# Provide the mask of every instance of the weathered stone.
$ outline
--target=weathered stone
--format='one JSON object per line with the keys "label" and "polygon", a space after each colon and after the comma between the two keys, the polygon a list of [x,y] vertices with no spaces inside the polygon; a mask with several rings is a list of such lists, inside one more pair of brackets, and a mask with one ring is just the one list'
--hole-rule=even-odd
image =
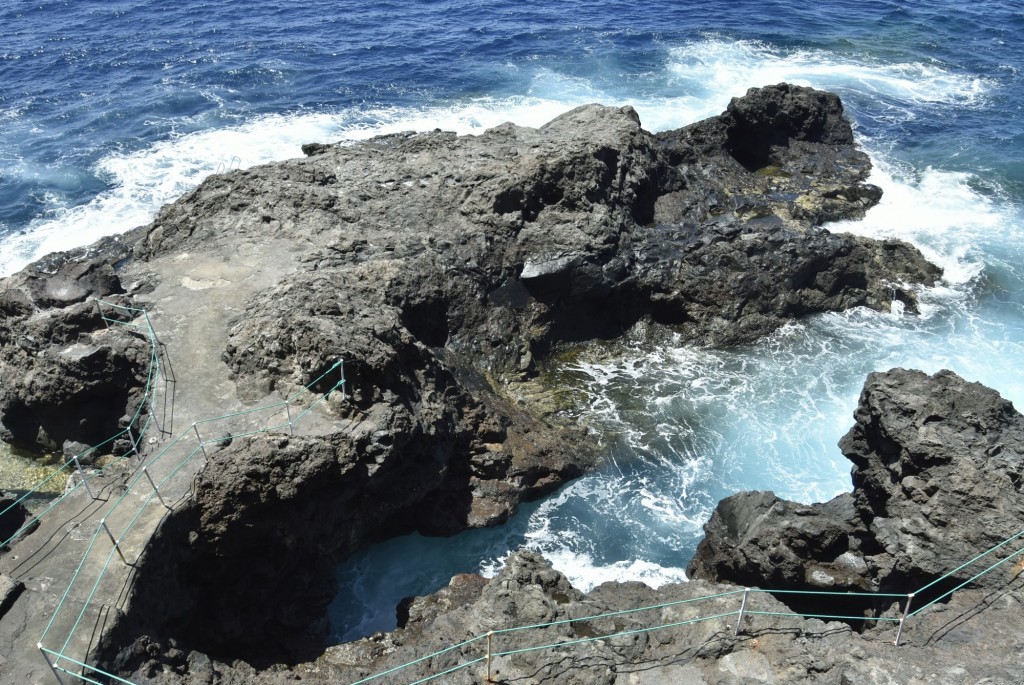
{"label": "weathered stone", "polygon": [[968,558],[972,551],[979,553],[1022,531],[1024,518],[1024,417],[995,391],[977,383],[969,383],[950,371],[941,371],[931,376],[918,371],[895,369],[887,373],[870,374],[855,412],[856,424],[839,443],[845,455],[854,463],[853,480],[857,511],[884,552],[896,559],[896,566],[887,572],[898,578],[923,579],[941,575]]}
{"label": "weathered stone", "polygon": [[0,493],[0,541],[4,541],[9,539],[19,531],[31,517],[30,513],[22,504],[17,502],[18,498],[16,495],[5,493]]}
{"label": "weathered stone", "polygon": [[[578,685],[643,685],[672,682],[687,685],[866,683],[1016,683],[1023,672],[1015,656],[1024,642],[1007,626],[1016,624],[1024,597],[1019,586],[1010,588],[995,602],[987,591],[961,591],[948,605],[939,605],[907,622],[899,650],[891,645],[896,626],[883,623],[882,634],[860,634],[841,623],[799,618],[767,593],[751,593],[739,636],[733,637],[741,595],[733,587],[695,580],[654,590],[640,583],[605,583],[586,595],[575,590],[536,553],[517,551],[493,580],[461,575],[436,593],[406,601],[408,616],[399,629],[328,648],[315,662],[258,671],[240,660],[233,663],[155,644],[141,637],[122,651],[119,672],[137,681],[179,685],[207,685],[214,676],[217,683],[275,685],[299,679],[315,683],[355,682],[392,669],[395,682],[416,682],[452,669],[443,680],[456,685],[475,685],[485,678],[486,633],[493,630],[491,672],[494,682],[571,683]],[[980,615],[978,601],[986,604]]]}

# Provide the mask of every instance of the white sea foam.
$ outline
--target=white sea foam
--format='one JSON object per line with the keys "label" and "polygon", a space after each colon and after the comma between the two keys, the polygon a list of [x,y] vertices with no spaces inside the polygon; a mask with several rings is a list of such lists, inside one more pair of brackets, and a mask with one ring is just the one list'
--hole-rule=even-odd
{"label": "white sea foam", "polygon": [[641,95],[634,82],[599,88],[589,79],[538,66],[527,93],[518,97],[484,98],[438,106],[363,109],[267,116],[233,127],[212,129],[171,137],[141,151],[112,155],[100,160],[95,171],[108,182],[108,188],[84,205],[72,207],[53,206],[18,235],[8,236],[0,245],[0,275],[11,273],[48,252],[76,247],[148,222],[159,207],[194,188],[208,174],[234,167],[246,167],[300,155],[300,144],[313,141],[358,141],[380,134],[441,128],[463,134],[477,133],[506,121],[538,127],[573,106],[596,101],[611,105],[634,104],[648,130],[674,128],[722,111],[731,97],[742,94],[749,86],[786,81],[880,96],[907,108],[924,103],[968,103],[984,96],[988,83],[929,64],[885,64],[822,52],[783,52],[757,42],[731,41],[712,36],[672,49],[664,73],[656,75],[659,88],[644,87]]}
{"label": "white sea foam", "polygon": [[1024,243],[1015,209],[980,189],[976,177],[970,174],[927,168],[920,172],[905,169],[889,163],[883,157],[875,156],[873,170],[868,180],[884,189],[880,204],[869,211],[865,219],[857,221],[838,222],[829,226],[831,230],[848,232],[879,238],[898,238],[915,244],[929,260],[943,268],[945,283],[951,285],[967,284],[978,276],[984,267],[984,256],[979,246],[991,242],[993,234],[998,234],[1000,241]]}
{"label": "white sea foam", "polygon": [[[531,509],[521,534],[507,540],[539,551],[584,591],[608,580],[639,580],[655,585],[685,580],[684,565],[718,499],[740,489],[774,489],[780,496],[805,502],[824,501],[850,488],[849,465],[836,443],[850,428],[859,393],[868,372],[902,366],[933,373],[945,367],[996,388],[1019,405],[1024,403],[1024,372],[1014,370],[1024,354],[1022,312],[1007,296],[1006,312],[978,313],[977,284],[987,277],[1013,291],[1023,279],[1016,272],[1024,258],[1021,212],[972,175],[935,168],[914,169],[891,161],[890,141],[861,139],[873,153],[874,171],[870,180],[884,189],[883,202],[862,221],[833,224],[830,229],[909,240],[946,271],[944,283],[920,292],[921,315],[858,309],[815,317],[786,326],[757,344],[734,350],[701,350],[670,343],[653,350],[641,343],[589,349],[564,370],[582,403],[577,416],[609,441],[611,456],[604,468],[575,482]],[[984,106],[991,83],[928,63],[883,64],[862,56],[806,51],[782,51],[763,44],[710,37],[672,50],[667,66],[668,82],[654,97],[638,98],[627,90],[603,91],[588,81],[541,70],[534,79],[532,96],[566,106],[592,100],[614,105],[634,104],[648,129],[674,128],[722,111],[731,99],[752,86],[786,81],[835,90],[883,111],[879,118],[910,119],[924,108]],[[497,573],[510,551],[485,552],[480,570],[489,576]]]}
{"label": "white sea foam", "polygon": [[987,81],[972,75],[955,73],[936,64],[920,62],[886,63],[862,55],[846,55],[818,50],[785,51],[757,41],[735,41],[710,36],[674,49],[669,67],[676,79],[675,86],[692,93],[702,93],[706,99],[720,101],[743,94],[750,87],[786,82],[834,90],[849,90],[912,104],[963,104],[977,102],[991,87]]}
{"label": "white sea foam", "polygon": [[[605,563],[598,562],[589,554],[572,550],[568,545],[552,545],[546,545],[543,549],[536,548],[551,564],[553,568],[564,574],[573,587],[583,592],[589,592],[598,585],[608,582],[640,581],[655,589],[668,584],[687,581],[685,563],[689,559],[679,558],[681,566],[668,566],[641,559],[631,559]],[[485,562],[480,567],[480,574],[490,578],[497,575],[504,566],[513,551],[502,556]]]}
{"label": "white sea foam", "polygon": [[566,574],[573,586],[584,592],[588,592],[598,585],[607,582],[639,581],[657,589],[665,584],[686,582],[685,564],[689,559],[679,559],[682,565],[678,567],[665,566],[649,561],[632,559],[606,564],[597,563],[590,555],[573,553],[566,550],[549,550],[544,553],[554,567]]}

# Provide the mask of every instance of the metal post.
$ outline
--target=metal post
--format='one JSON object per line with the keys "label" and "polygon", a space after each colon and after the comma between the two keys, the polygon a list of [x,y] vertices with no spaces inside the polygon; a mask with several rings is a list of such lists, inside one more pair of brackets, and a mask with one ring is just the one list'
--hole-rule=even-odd
{"label": "metal post", "polygon": [[206,459],[209,460],[209,457],[204,444],[198,430],[197,424],[193,423],[192,426],[194,430],[202,450]]}
{"label": "metal post", "polygon": [[94,298],[94,301],[96,304],[99,315],[105,326],[105,327],[109,328],[109,323],[103,315],[102,308],[100,304],[100,300],[98,298]]}
{"label": "metal post", "polygon": [[150,335],[152,341],[156,341],[156,335],[155,330],[152,325],[147,309],[142,309],[143,314],[145,318]]}
{"label": "metal post", "polygon": [[85,475],[79,460],[78,456],[73,456],[73,460],[75,464],[80,477],[91,499],[95,500],[96,497],[91,488]]}
{"label": "metal post", "polygon": [[140,453],[130,425],[126,430],[130,440],[132,446],[132,450],[141,460],[141,453]]}
{"label": "metal post", "polygon": [[57,669],[44,649],[41,643],[37,643],[37,647],[40,651],[44,659],[47,663],[54,675],[57,680],[61,685],[65,685],[64,681],[60,676]]}
{"label": "metal post", "polygon": [[286,399],[285,404],[288,421],[289,429],[289,433],[294,436],[294,429],[290,410],[290,406]]}
{"label": "metal post", "polygon": [[486,666],[486,682],[491,683],[493,682],[491,672],[492,646],[493,631],[489,631],[487,634],[487,643]]}
{"label": "metal post", "polygon": [[904,623],[910,610],[911,603],[916,593],[909,593],[907,596],[907,601],[901,618],[899,624],[897,635],[894,642],[895,647],[899,647],[904,626]]}
{"label": "metal post", "polygon": [[142,471],[146,477],[156,494],[161,503],[166,508],[170,510],[171,508],[166,502],[163,498],[157,486],[148,471],[148,467],[143,467]]}
{"label": "metal post", "polygon": [[743,596],[739,613],[734,632],[734,636],[738,636],[742,624],[748,600],[749,592],[750,592],[749,588],[744,588]]}
{"label": "metal post", "polygon": [[112,533],[106,523],[105,519],[101,519],[100,523],[108,535],[113,544],[115,548],[122,560],[126,565],[130,565],[127,561],[119,545],[119,541],[115,539]]}

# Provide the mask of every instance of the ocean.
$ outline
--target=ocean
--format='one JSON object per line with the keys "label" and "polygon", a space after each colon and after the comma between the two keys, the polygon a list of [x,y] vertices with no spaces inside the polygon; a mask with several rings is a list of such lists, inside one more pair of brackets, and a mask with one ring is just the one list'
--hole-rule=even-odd
{"label": "ocean", "polygon": [[990,386],[1024,407],[1024,40],[1024,5],[1015,0],[823,0],[812,5],[783,0],[626,3],[618,0],[412,2],[158,0],[6,0],[0,14],[0,274],[12,273],[40,256],[148,223],[159,207],[183,195],[210,173],[300,156],[303,142],[359,141],[378,134],[439,128],[472,134],[505,121],[538,126],[579,103],[633,104],[647,130],[672,129],[720,112],[747,88],[786,81],[838,92],[886,195],[864,220],[831,229],[909,240],[946,271],[943,283],[921,292],[922,315],[857,310],[799,321],[755,345],[727,350],[644,344],[642,337],[580,349],[551,371],[579,400],[570,417],[592,427],[606,451],[602,467],[541,502],[529,504],[507,525],[444,539],[404,536],[361,553],[338,569],[341,589],[330,616],[336,640],[394,627],[394,606],[401,597],[437,590],[456,572],[493,573],[510,551],[524,545],[541,551],[584,591],[606,580],[679,581],[717,499],[741,489],[765,489],[808,503],[850,490],[849,465],[835,444],[848,428],[865,374],[898,366],[953,371]]}

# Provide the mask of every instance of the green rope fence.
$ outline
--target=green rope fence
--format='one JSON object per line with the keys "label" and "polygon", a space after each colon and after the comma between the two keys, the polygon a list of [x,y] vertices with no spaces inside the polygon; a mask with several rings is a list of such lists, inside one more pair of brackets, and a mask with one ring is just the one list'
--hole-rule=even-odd
{"label": "green rope fence", "polygon": [[[699,597],[582,617],[562,619],[550,622],[505,628],[475,636],[456,644],[353,682],[349,685],[364,685],[402,672],[429,661],[458,651],[484,640],[488,647],[485,654],[409,682],[407,685],[420,685],[479,664],[485,664],[488,682],[493,659],[544,650],[561,649],[588,643],[668,629],[710,621],[738,617],[735,634],[739,634],[745,616],[797,617],[847,621],[858,620],[900,623],[900,629],[895,642],[898,647],[904,621],[965,586],[1024,553],[1022,548],[990,565],[948,592],[914,611],[909,613],[909,602],[915,596],[1024,536],[1022,531],[912,593],[889,593],[810,591],[789,589],[775,590],[759,588],[745,588]],[[543,643],[538,645],[501,651],[492,651],[492,641],[495,636],[525,631],[535,631],[566,625],[611,618],[683,605],[720,599],[741,594],[744,600],[736,610],[709,614],[687,619],[615,632],[609,634]],[[750,593],[801,595],[827,597],[848,600],[852,597],[900,599],[907,599],[902,617],[880,617],[764,611],[746,609],[746,599]],[[52,667],[90,683],[105,684],[60,666],[59,661],[63,660],[125,685],[137,685],[128,680],[87,665],[64,654],[43,648],[40,642],[40,648]]]}
{"label": "green rope fence", "polygon": [[[558,649],[592,642],[645,633],[715,620],[737,617],[734,635],[740,634],[745,616],[790,617],[845,621],[868,621],[898,623],[899,627],[894,644],[899,647],[904,622],[908,619],[1010,561],[1024,554],[1024,547],[992,564],[952,589],[912,612],[909,605],[913,597],[952,577],[957,573],[1024,536],[1023,530],[914,592],[904,593],[842,592],[809,590],[748,588],[661,604],[577,618],[572,618],[538,624],[500,629],[476,636],[454,646],[389,669],[354,682],[349,685],[362,685],[413,667],[424,662],[486,638],[488,647],[485,655],[411,682],[406,685],[418,685],[482,662],[486,665],[485,682],[491,682],[491,661],[497,658],[544,650]],[[744,599],[735,611],[712,613],[685,620],[619,631],[609,634],[545,643],[534,646],[494,652],[491,647],[493,637],[514,632],[545,629],[564,625],[604,619],[691,603],[706,602],[731,596],[742,595]],[[749,593],[797,595],[831,597],[847,601],[851,598],[906,600],[901,616],[858,616],[794,612],[766,611],[746,609]]]}

